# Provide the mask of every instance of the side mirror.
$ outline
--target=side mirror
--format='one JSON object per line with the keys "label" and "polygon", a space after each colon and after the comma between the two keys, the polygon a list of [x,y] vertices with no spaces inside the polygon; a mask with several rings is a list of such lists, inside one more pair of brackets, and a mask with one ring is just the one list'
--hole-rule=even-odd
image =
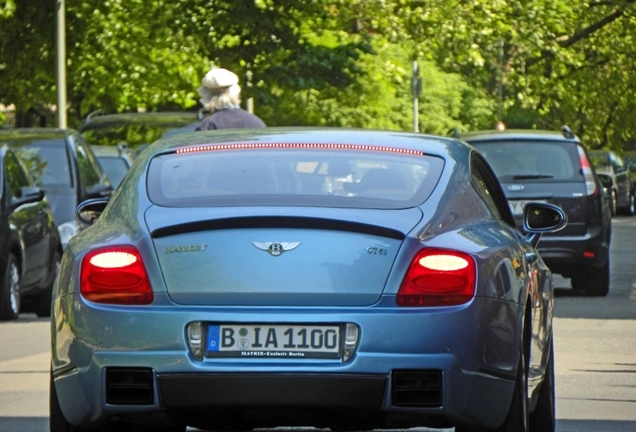
{"label": "side mirror", "polygon": [[92,198],[99,199],[102,197],[108,197],[112,194],[113,190],[112,186],[109,183],[108,185],[104,184],[97,184],[92,186],[85,191],[84,196],[85,200],[88,200]]}
{"label": "side mirror", "polygon": [[567,224],[567,216],[563,210],[558,206],[552,204],[535,202],[531,202],[525,205],[523,216],[523,228],[529,235],[527,239],[535,248],[540,239],[542,233],[549,233],[556,232],[564,228]]}
{"label": "side mirror", "polygon": [[613,183],[612,177],[606,174],[596,174],[599,179],[602,185],[605,189],[609,189],[612,187]]}
{"label": "side mirror", "polygon": [[78,205],[76,212],[80,220],[89,225],[93,224],[94,221],[98,219],[110,201],[110,199],[106,198],[98,198],[96,199],[90,199],[83,202]]}
{"label": "side mirror", "polygon": [[40,187],[34,186],[29,186],[25,187],[20,187],[20,196],[16,198],[13,198],[11,204],[14,205],[20,205],[37,202],[43,200],[45,195],[44,191]]}

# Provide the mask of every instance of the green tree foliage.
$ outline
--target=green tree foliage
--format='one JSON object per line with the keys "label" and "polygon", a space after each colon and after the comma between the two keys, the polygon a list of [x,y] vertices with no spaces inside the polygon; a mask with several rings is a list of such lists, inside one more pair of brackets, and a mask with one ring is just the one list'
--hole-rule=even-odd
{"label": "green tree foliage", "polygon": [[[636,140],[631,114],[635,107],[636,80],[632,73],[636,61],[634,0],[326,0],[66,0],[69,101],[69,124],[76,125],[92,110],[122,111],[176,109],[197,109],[196,89],[211,63],[235,71],[241,78],[244,99],[254,97],[256,113],[270,125],[322,125],[408,130],[412,128],[411,62],[416,59],[420,64],[424,90],[419,99],[420,130],[443,135],[454,126],[464,130],[491,127],[500,115],[512,127],[557,128],[566,122],[592,147],[623,148]],[[54,30],[55,17],[54,2],[0,0],[0,104],[16,104],[22,112],[55,104]]]}
{"label": "green tree foliage", "polygon": [[0,19],[5,18],[12,16],[15,10],[15,4],[14,0],[4,0],[0,1]]}

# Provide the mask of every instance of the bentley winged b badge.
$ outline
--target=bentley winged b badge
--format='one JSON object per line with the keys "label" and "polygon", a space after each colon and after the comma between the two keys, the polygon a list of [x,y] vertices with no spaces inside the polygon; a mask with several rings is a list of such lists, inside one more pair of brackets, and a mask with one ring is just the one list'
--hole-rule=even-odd
{"label": "bentley winged b badge", "polygon": [[299,246],[301,242],[252,242],[254,246],[269,253],[270,255],[275,256],[279,256],[284,252],[289,251]]}

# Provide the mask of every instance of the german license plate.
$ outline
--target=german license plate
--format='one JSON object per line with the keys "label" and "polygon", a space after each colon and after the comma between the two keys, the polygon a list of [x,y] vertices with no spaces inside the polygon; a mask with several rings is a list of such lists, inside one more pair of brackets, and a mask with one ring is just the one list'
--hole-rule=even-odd
{"label": "german license plate", "polygon": [[508,201],[510,209],[513,215],[518,216],[523,214],[523,211],[526,205],[527,204],[531,202],[544,202],[546,201],[538,200],[510,200]]}
{"label": "german license plate", "polygon": [[339,359],[341,355],[341,328],[337,325],[275,325],[265,324],[261,325],[227,324],[211,324],[207,326],[206,347],[206,357],[262,358],[305,358]]}

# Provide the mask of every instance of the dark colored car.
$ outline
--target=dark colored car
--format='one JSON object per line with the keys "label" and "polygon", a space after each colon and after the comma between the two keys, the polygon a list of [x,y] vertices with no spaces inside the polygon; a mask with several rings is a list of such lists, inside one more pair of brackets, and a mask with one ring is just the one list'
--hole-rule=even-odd
{"label": "dark colored car", "polygon": [[115,189],[119,186],[138,154],[135,150],[125,145],[120,144],[116,146],[96,145],[92,145],[91,147],[101,166]]}
{"label": "dark colored car", "polygon": [[494,430],[544,432],[555,431],[555,398],[552,326],[553,276],[536,250],[543,234],[565,227],[566,215],[554,204],[536,203],[525,208],[525,236],[517,228],[500,185],[484,158],[472,147],[458,140],[412,133],[328,128],[271,128],[188,133],[159,140],[142,152],[112,198],[82,202],[77,214],[95,224],[70,240],[54,290],[50,406],[50,431],[129,430],[124,422],[140,424],[155,432],[184,431],[187,426],[208,430],[246,430],[284,426],[307,426],[337,430],[365,430],[381,428],[454,427],[461,432]]}
{"label": "dark colored car", "polygon": [[636,213],[636,203],[634,185],[629,167],[620,155],[613,151],[599,150],[593,150],[588,152],[592,164],[597,174],[608,176],[610,181],[607,182],[610,199],[610,207],[613,216],[620,214],[632,216]]}
{"label": "dark colored car", "polygon": [[87,199],[108,196],[112,193],[112,185],[103,171],[91,149],[78,132],[71,129],[32,128],[0,130],[0,143],[8,143],[26,163],[33,179],[37,185],[43,188],[48,198],[61,239],[64,248],[70,238],[87,226],[78,219],[75,211],[79,203]]}
{"label": "dark colored car", "polygon": [[541,201],[559,205],[568,216],[568,226],[558,233],[545,235],[539,248],[542,257],[552,271],[570,279],[573,288],[582,291],[591,296],[603,296],[608,294],[610,282],[610,263],[609,250],[611,235],[611,215],[608,196],[594,171],[587,153],[580,140],[565,126],[562,132],[534,130],[479,131],[462,134],[461,138],[475,147],[484,155],[499,178],[517,223],[521,228],[521,217],[525,204],[530,201]]}
{"label": "dark colored car", "polygon": [[0,145],[0,320],[12,320],[17,318],[19,313],[30,308],[40,317],[50,316],[52,286],[58,270],[62,255],[62,249],[60,240],[48,201],[42,189],[34,184],[28,173],[28,169],[14,152],[5,145]]}
{"label": "dark colored car", "polygon": [[90,145],[116,146],[123,144],[133,149],[140,151],[151,143],[166,135],[193,131],[202,118],[203,112],[137,112],[109,114],[102,110],[98,110],[88,115],[78,129],[82,135]]}

